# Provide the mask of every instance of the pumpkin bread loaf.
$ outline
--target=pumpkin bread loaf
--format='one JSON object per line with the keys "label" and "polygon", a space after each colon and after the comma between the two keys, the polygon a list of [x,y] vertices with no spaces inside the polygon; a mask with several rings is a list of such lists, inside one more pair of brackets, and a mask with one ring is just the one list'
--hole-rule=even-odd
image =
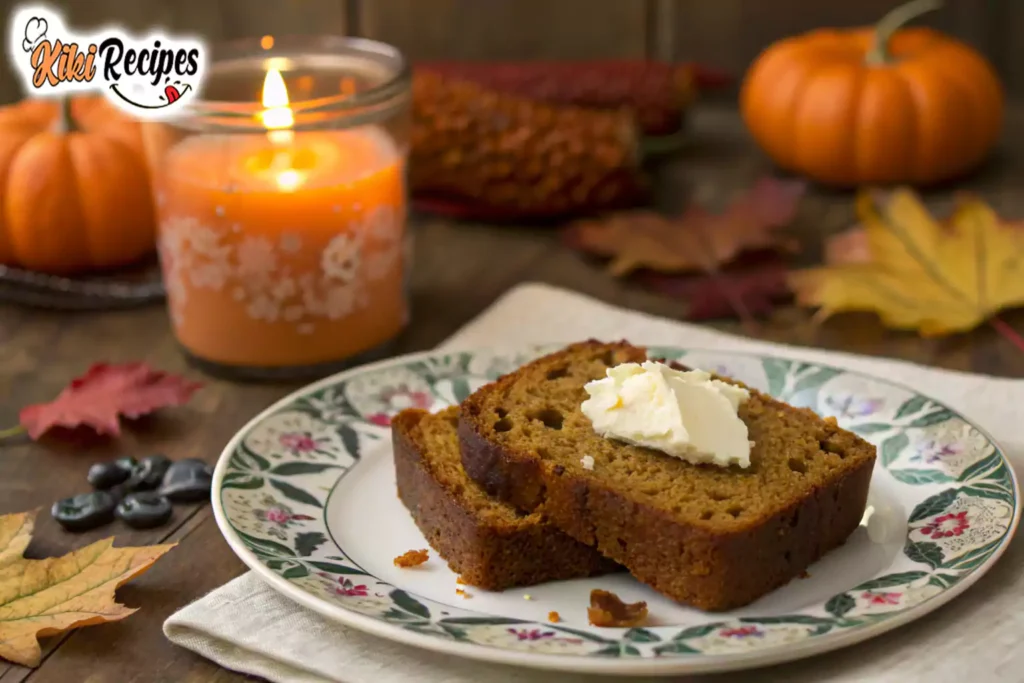
{"label": "pumpkin bread loaf", "polygon": [[451,407],[437,414],[411,408],[402,412],[391,422],[398,495],[430,544],[465,583],[489,590],[499,590],[549,581],[591,576],[623,569],[589,546],[578,543],[544,520],[540,512],[524,515],[511,506],[489,497],[467,477],[461,466],[457,435],[458,407]]}
{"label": "pumpkin bread loaf", "polygon": [[843,543],[862,519],[875,457],[874,446],[807,409],[792,407],[755,390],[739,410],[753,444],[749,469],[697,465],[653,451],[598,436],[579,406],[587,398],[584,383],[603,377],[608,366],[646,360],[646,351],[623,342],[607,344],[588,340],[539,359],[479,389],[462,403],[459,430],[463,467],[487,492],[526,511],[543,509],[547,518],[570,536],[597,549],[629,569],[635,577],[673,599],[712,612],[742,607],[794,578],[825,553]]}

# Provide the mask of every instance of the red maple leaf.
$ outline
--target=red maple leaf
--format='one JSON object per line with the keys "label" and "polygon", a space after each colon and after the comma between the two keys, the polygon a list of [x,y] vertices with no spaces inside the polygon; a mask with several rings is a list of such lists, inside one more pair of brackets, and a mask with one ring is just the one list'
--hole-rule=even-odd
{"label": "red maple leaf", "polygon": [[747,252],[764,250],[795,251],[800,245],[777,230],[794,221],[805,186],[802,182],[781,180],[765,177],[735,198],[722,213],[714,213],[699,204],[692,204],[680,215],[668,216],[649,210],[612,213],[597,219],[578,221],[567,226],[562,234],[564,244],[571,248],[611,259],[608,268],[613,275],[622,276],[645,270],[668,274],[713,272],[731,263]]}
{"label": "red maple leaf", "polygon": [[93,364],[84,375],[75,379],[51,402],[27,406],[19,413],[19,422],[32,439],[37,439],[53,427],[75,428],[87,427],[99,434],[118,436],[120,432],[119,417],[136,418],[163,407],[182,405],[202,386],[201,382],[190,381],[180,376],[158,371],[141,362],[117,365],[102,363]]}
{"label": "red maple leaf", "polygon": [[730,266],[715,273],[685,276],[660,274],[648,271],[638,275],[638,282],[665,295],[684,300],[688,303],[687,319],[696,321],[738,316],[741,320],[770,314],[777,303],[792,297],[786,278],[788,270],[787,264],[776,253],[749,254]]}

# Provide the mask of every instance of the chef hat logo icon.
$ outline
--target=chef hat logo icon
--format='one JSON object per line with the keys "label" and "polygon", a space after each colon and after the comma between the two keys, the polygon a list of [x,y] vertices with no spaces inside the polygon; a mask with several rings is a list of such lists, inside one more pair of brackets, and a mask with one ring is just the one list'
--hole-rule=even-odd
{"label": "chef hat logo icon", "polygon": [[48,27],[48,23],[45,18],[33,17],[26,22],[25,31],[25,36],[22,44],[24,51],[30,53],[46,38],[46,34]]}

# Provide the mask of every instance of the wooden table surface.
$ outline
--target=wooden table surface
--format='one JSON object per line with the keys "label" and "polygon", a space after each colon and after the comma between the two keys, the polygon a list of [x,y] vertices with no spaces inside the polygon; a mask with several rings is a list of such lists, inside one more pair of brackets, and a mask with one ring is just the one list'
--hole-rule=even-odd
{"label": "wooden table surface", "polygon": [[[86,490],[85,473],[91,463],[124,454],[164,453],[173,458],[200,457],[212,463],[235,431],[262,409],[299,385],[295,384],[240,384],[211,380],[186,408],[167,411],[115,442],[82,450],[21,442],[0,447],[0,514],[43,507],[29,556],[59,555],[115,532],[120,546],[175,541],[180,546],[161,559],[150,572],[118,591],[121,601],[142,610],[124,621],[80,630],[44,641],[44,661],[36,671],[0,662],[0,682],[65,683],[82,680],[97,683],[216,681],[246,680],[167,642],[161,631],[162,621],[175,610],[245,571],[219,534],[209,505],[179,506],[170,525],[151,531],[132,531],[117,525],[78,535],[63,533],[45,511],[54,500]],[[597,264],[559,246],[551,229],[470,225],[426,218],[415,220],[416,242],[413,289],[413,322],[399,344],[399,353],[431,348],[487,307],[514,283],[536,280],[580,291],[609,302],[672,318],[685,317],[685,304],[609,278]],[[163,306],[108,313],[57,313],[0,304],[0,428],[15,424],[20,406],[52,399],[67,382],[94,361],[144,360],[162,369],[200,376],[186,366],[175,345]],[[913,335],[886,331],[870,316],[847,316],[814,328],[807,312],[784,306],[753,333],[764,339],[905,359],[935,366],[1024,378],[1024,356],[987,327],[947,340],[923,340]],[[695,113],[689,147],[659,171],[660,193],[667,204],[693,195],[718,204],[771,168],[751,146],[732,110],[708,105]],[[978,191],[1002,213],[1024,218],[1024,134],[1005,140],[997,159],[980,174],[957,187]],[[813,190],[804,203],[795,229],[808,245],[801,258],[812,263],[820,253],[821,237],[848,226],[852,217],[851,194]],[[1002,316],[1018,330],[1024,330],[1024,310]],[[1022,112],[1014,111],[1006,129],[1024,132]],[[936,205],[946,205],[951,188],[928,195]],[[737,322],[712,322],[713,327],[740,332]]]}

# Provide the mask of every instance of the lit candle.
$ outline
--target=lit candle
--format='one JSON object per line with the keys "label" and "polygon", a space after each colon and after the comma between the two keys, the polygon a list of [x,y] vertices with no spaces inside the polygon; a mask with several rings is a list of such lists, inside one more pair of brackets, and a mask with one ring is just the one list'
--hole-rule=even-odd
{"label": "lit candle", "polygon": [[406,209],[403,154],[385,130],[374,125],[338,130],[297,131],[285,83],[277,68],[266,71],[259,117],[264,132],[229,133],[211,132],[184,137],[164,152],[155,178],[160,230],[160,251],[174,327],[180,343],[196,358],[224,365],[266,368],[316,365],[338,361],[378,347],[398,334],[406,320],[404,235]]}

